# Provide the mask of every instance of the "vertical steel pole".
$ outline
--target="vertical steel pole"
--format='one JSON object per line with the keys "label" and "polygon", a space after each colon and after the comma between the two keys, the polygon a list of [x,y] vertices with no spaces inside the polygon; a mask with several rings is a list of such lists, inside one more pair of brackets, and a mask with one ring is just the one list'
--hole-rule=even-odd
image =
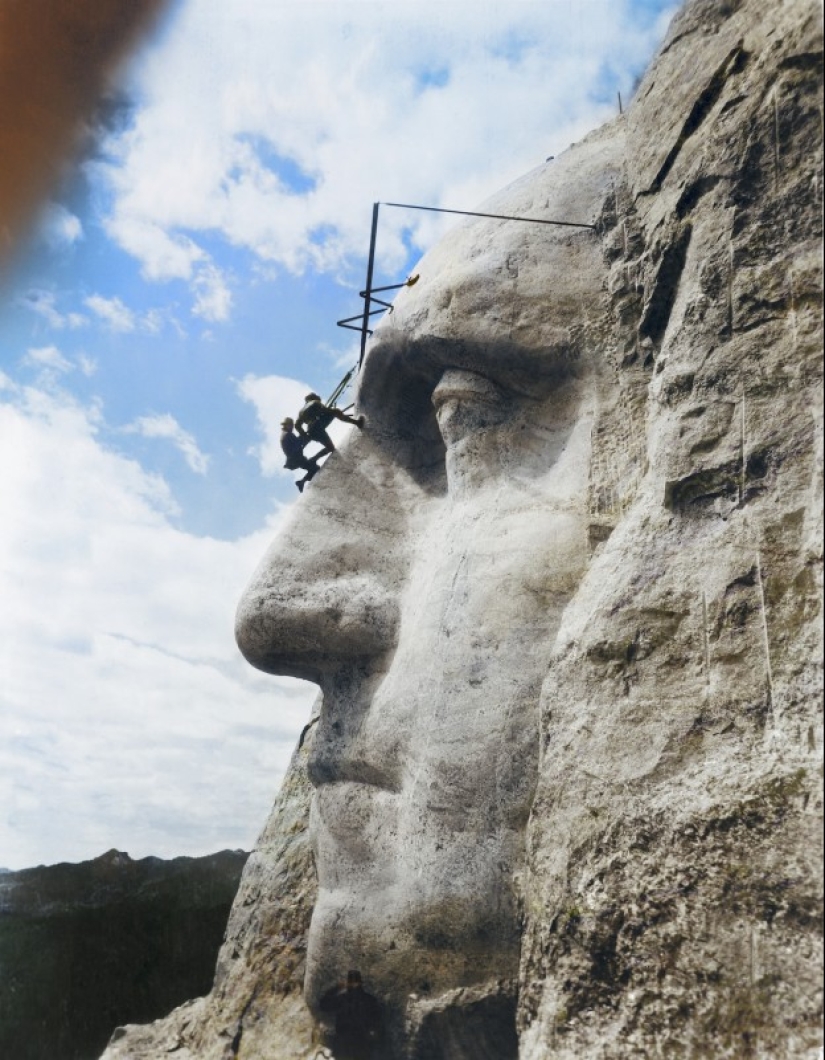
{"label": "vertical steel pole", "polygon": [[380,203],[376,201],[373,205],[372,223],[364,299],[364,312],[362,326],[359,371],[364,359],[368,332],[374,260],[377,232],[379,207]]}

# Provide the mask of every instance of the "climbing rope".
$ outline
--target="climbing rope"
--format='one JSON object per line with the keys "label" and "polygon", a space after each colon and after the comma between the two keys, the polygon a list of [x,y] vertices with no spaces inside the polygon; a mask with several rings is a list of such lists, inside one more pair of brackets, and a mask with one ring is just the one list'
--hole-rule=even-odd
{"label": "climbing rope", "polygon": [[337,400],[348,386],[357,368],[356,364],[344,376],[325,403],[329,407],[334,406]]}

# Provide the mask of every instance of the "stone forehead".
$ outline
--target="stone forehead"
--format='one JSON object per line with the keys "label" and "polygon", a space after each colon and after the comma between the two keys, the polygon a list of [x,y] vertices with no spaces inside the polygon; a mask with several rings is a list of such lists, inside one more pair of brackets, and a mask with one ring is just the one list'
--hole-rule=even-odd
{"label": "stone forehead", "polygon": [[[499,382],[530,394],[542,392],[544,376],[557,370],[560,351],[569,349],[572,329],[582,326],[603,294],[605,275],[599,233],[593,229],[481,218],[463,218],[413,269],[420,279],[413,287],[400,290],[392,311],[381,320],[371,341],[360,382],[359,400],[370,413],[372,391],[382,395],[379,403],[386,403],[384,379],[387,372],[427,380],[431,388],[444,370],[451,368],[488,372]],[[624,144],[622,129],[614,124],[603,128],[553,161],[539,167],[480,205],[480,212],[593,224],[620,171]]]}

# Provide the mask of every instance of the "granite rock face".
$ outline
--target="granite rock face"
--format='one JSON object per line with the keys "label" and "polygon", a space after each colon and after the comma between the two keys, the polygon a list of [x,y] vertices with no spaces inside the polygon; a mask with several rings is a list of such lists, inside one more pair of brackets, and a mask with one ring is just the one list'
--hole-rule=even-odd
{"label": "granite rock face", "polygon": [[209,990],[215,959],[246,858],[242,851],[227,851],[199,858],[133,860],[126,854],[114,850],[91,861],[0,873],[0,1055],[18,1060],[89,1060],[97,1056],[119,1023],[154,1018],[197,993]]}
{"label": "granite rock face", "polygon": [[807,0],[772,4],[692,1],[682,10],[626,113],[488,201],[485,211],[581,222],[582,229],[478,220],[461,224],[420,262],[418,284],[402,291],[370,344],[357,394],[368,427],[348,440],[296,507],[294,520],[264,559],[239,607],[238,642],[254,666],[316,680],[323,690],[275,810],[244,874],[211,994],[148,1028],[130,1028],[105,1057],[308,1058],[331,1039],[320,999],[353,966],[386,1015],[379,1055],[386,1060],[817,1056],[821,1045],[822,633],[822,11]]}
{"label": "granite rock face", "polygon": [[[519,1016],[523,1057],[816,1056],[821,1046],[822,523],[821,258],[822,133],[815,100],[821,92],[821,10],[817,4],[694,4],[678,16],[627,117],[627,170],[605,215],[610,307],[617,324],[616,368],[629,443],[606,416],[590,473],[603,537],[559,632],[542,694],[543,757],[530,826]],[[613,471],[628,447],[643,454],[639,481],[631,488]]]}

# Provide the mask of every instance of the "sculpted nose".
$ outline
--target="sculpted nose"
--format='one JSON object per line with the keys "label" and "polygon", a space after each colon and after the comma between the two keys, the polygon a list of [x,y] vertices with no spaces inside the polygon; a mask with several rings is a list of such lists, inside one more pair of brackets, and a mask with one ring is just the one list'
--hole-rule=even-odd
{"label": "sculpted nose", "polygon": [[334,455],[294,508],[288,522],[255,572],[238,605],[235,634],[240,650],[252,665],[271,673],[320,682],[324,675],[389,649],[395,644],[399,613],[398,594],[403,575],[403,548],[399,548],[404,516],[372,447],[360,438]]}

